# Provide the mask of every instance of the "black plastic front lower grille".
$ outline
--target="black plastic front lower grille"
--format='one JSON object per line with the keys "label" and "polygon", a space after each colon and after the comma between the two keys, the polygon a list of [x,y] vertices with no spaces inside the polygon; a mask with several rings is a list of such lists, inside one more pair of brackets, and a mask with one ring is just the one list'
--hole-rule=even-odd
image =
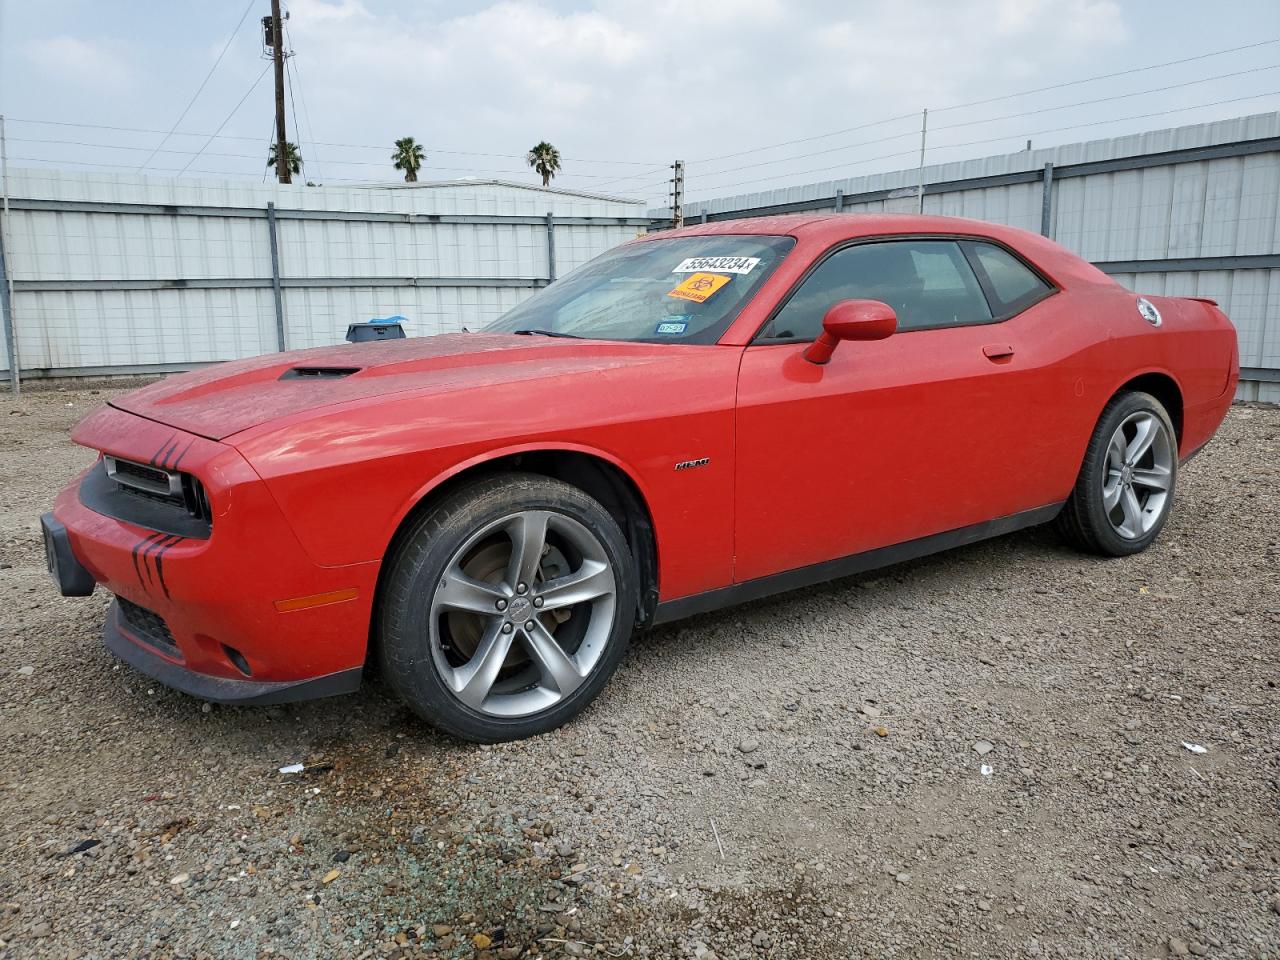
{"label": "black plastic front lower grille", "polygon": [[176,657],[181,655],[170,630],[164,619],[157,614],[121,597],[116,598],[123,624],[135,637],[165,653]]}

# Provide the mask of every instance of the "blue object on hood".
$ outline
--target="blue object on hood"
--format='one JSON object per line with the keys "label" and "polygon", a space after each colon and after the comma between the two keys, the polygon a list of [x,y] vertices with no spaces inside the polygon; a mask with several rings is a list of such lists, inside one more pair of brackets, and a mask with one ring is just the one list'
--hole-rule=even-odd
{"label": "blue object on hood", "polygon": [[401,321],[405,318],[395,317],[374,319],[367,322],[354,322],[349,324],[346,335],[346,340],[353,343],[405,338],[406,335]]}
{"label": "blue object on hood", "polygon": [[382,318],[373,318],[366,322],[372,324],[382,324],[403,323],[408,321],[406,317],[398,315]]}

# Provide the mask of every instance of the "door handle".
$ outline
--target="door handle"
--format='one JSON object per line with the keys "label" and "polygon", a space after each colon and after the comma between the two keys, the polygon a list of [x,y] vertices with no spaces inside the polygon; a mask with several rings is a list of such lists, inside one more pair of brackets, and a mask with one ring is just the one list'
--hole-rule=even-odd
{"label": "door handle", "polygon": [[983,354],[990,360],[994,362],[1005,361],[1009,360],[1014,354],[1014,349],[1011,345],[1005,344],[988,344],[982,348]]}

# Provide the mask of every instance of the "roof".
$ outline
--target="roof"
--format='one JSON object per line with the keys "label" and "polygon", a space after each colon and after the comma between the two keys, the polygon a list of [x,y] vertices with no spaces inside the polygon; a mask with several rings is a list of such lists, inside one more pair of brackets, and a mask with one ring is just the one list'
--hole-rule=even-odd
{"label": "roof", "polygon": [[900,237],[904,235],[954,235],[993,239],[1019,251],[1051,276],[1079,283],[1112,285],[1114,281],[1095,267],[1040,234],[1010,226],[973,219],[930,215],[870,213],[826,213],[822,214],[793,214],[696,224],[676,230],[650,234],[635,242],[649,242],[660,239],[717,235],[785,235],[797,237],[799,249],[807,250],[810,257],[841,241],[871,237]]}
{"label": "roof", "polygon": [[790,214],[687,225],[679,230],[663,231],[649,235],[653,238],[716,235],[786,235],[832,241],[867,236],[913,234],[967,234],[996,237],[1016,235],[1022,237],[1038,236],[1019,229],[980,220],[932,215],[870,213],[818,213],[814,214]]}

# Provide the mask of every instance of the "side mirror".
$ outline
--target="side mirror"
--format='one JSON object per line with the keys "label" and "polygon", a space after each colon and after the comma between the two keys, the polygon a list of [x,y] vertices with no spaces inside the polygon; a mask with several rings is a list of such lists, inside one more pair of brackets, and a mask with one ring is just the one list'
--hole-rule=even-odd
{"label": "side mirror", "polygon": [[894,309],[883,302],[872,300],[843,300],[830,307],[823,318],[823,332],[804,352],[803,357],[811,363],[822,365],[829,361],[838,343],[843,340],[858,341],[882,340],[896,332],[897,320]]}

